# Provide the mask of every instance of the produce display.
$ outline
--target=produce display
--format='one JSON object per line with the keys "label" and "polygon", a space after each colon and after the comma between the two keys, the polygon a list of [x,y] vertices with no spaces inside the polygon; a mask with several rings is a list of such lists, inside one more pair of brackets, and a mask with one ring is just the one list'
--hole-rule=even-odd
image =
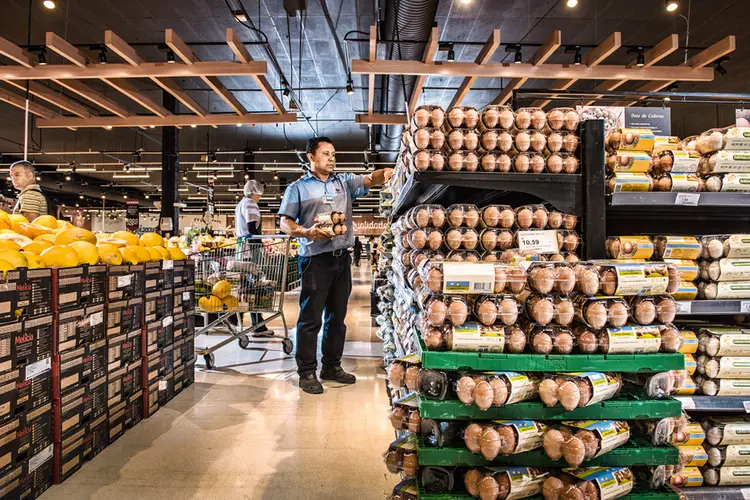
{"label": "produce display", "polygon": [[21,215],[10,215],[0,210],[0,267],[3,283],[0,298],[6,306],[0,314],[0,339],[7,348],[0,350],[0,373],[5,385],[0,401],[0,432],[4,459],[0,465],[0,488],[3,498],[36,498],[52,485],[65,481],[100,452],[194,381],[194,267],[175,242],[168,242],[155,232],[138,235],[121,230],[113,234],[96,234],[45,214],[30,222]]}

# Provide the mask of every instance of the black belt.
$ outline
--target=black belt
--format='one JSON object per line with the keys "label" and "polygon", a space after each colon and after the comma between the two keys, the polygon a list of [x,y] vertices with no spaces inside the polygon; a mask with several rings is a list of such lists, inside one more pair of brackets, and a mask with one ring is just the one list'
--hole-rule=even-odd
{"label": "black belt", "polygon": [[320,256],[324,256],[341,257],[349,254],[349,249],[344,248],[346,249],[338,249],[331,252],[325,252],[311,256],[313,257]]}

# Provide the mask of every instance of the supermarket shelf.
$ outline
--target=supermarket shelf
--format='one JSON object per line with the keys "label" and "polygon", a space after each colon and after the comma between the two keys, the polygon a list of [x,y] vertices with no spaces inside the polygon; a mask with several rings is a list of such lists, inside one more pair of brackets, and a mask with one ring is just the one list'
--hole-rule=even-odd
{"label": "supermarket shelf", "polygon": [[740,314],[745,314],[750,313],[750,299],[744,300],[705,300],[683,301],[678,301],[678,315],[682,316],[693,315],[717,315]]}
{"label": "supermarket shelf", "polygon": [[611,419],[615,420],[654,419],[680,416],[682,405],[676,399],[668,398],[658,400],[642,398],[633,394],[620,394],[616,398],[566,412],[563,406],[547,407],[540,401],[521,402],[502,407],[492,407],[484,412],[475,405],[465,405],[457,400],[437,401],[420,398],[420,413],[422,417],[438,420],[512,419],[555,420],[572,420]]}
{"label": "supermarket shelf", "polygon": [[745,500],[750,492],[750,488],[738,486],[731,487],[711,487],[689,488],[685,488],[681,490],[687,500]]}
{"label": "supermarket shelf", "polygon": [[684,369],[684,355],[676,353],[636,354],[573,354],[569,355],[551,354],[547,355],[537,354],[476,353],[470,352],[444,352],[430,351],[426,349],[421,338],[417,339],[423,368],[454,371],[462,369],[484,371],[504,370],[509,371],[554,372],[616,371],[621,372],[658,372]]}
{"label": "supermarket shelf", "polygon": [[[682,405],[683,410],[693,412],[728,413],[746,413],[750,407],[750,396],[684,396],[682,397],[675,397]],[[747,401],[748,406],[744,406]]]}
{"label": "supermarket shelf", "polygon": [[[744,192],[713,192],[691,193],[659,192],[620,192],[611,194],[611,206],[655,206],[666,207],[671,206],[677,209],[683,209],[690,206],[707,207],[750,207],[750,193]],[[693,199],[688,201],[694,205],[687,205],[683,200],[685,195],[695,195]]]}
{"label": "supermarket shelf", "polygon": [[[438,448],[422,446],[421,442],[418,451],[419,465],[426,466],[512,466],[519,464],[529,467],[568,467],[563,460],[554,461],[547,456],[541,448],[514,455],[501,455],[490,461],[486,460],[481,454],[476,454],[465,448]],[[582,467],[595,466],[610,466],[614,467],[635,466],[676,465],[679,463],[679,453],[677,448],[673,446],[664,446],[656,447],[644,439],[632,439],[629,443],[593,459],[584,462]]]}
{"label": "supermarket shelf", "polygon": [[393,207],[393,217],[399,216],[415,205],[427,203],[434,203],[446,206],[456,203],[469,202],[482,206],[499,201],[509,192],[530,194],[542,201],[546,201],[562,212],[583,215],[583,177],[579,174],[557,174],[462,172],[416,172],[407,181]]}
{"label": "supermarket shelf", "polygon": [[[618,498],[618,500],[679,500],[679,494],[667,486],[658,490],[640,489],[637,485],[630,494]],[[450,493],[427,493],[424,489],[420,478],[418,482],[419,500],[471,500],[474,498],[459,486],[460,490]],[[541,495],[530,497],[526,500],[544,500]]]}

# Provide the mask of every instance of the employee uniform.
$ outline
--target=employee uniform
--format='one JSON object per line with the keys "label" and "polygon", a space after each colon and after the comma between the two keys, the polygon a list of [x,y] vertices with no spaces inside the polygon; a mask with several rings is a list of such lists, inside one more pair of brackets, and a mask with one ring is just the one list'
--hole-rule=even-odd
{"label": "employee uniform", "polygon": [[[365,176],[352,174],[332,174],[325,183],[308,172],[305,176],[289,185],[284,195],[279,211],[279,216],[286,216],[304,227],[312,227],[316,215],[336,211],[346,213],[347,234],[320,241],[298,238],[300,244],[298,266],[301,278],[300,311],[297,326],[297,351],[296,358],[299,376],[303,377],[315,373],[317,366],[317,336],[323,324],[322,363],[324,368],[333,369],[340,366],[344,347],[346,331],[345,319],[348,301],[351,291],[351,262],[348,250],[353,244],[354,238],[352,226],[352,200],[369,193],[364,186]],[[325,312],[325,324],[320,320]]]}
{"label": "employee uniform", "polygon": [[34,212],[42,215],[46,215],[48,210],[47,205],[47,201],[38,184],[30,184],[23,189],[20,193],[16,204],[12,213],[17,214],[24,212]]}

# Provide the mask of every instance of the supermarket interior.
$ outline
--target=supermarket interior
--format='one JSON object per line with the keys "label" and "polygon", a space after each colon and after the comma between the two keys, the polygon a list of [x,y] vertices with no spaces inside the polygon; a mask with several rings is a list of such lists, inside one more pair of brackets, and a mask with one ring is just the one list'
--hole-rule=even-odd
{"label": "supermarket interior", "polygon": [[192,499],[243,500],[748,500],[750,496],[750,93],[748,83],[750,1],[742,0],[37,0],[0,0],[0,500],[179,500]]}

